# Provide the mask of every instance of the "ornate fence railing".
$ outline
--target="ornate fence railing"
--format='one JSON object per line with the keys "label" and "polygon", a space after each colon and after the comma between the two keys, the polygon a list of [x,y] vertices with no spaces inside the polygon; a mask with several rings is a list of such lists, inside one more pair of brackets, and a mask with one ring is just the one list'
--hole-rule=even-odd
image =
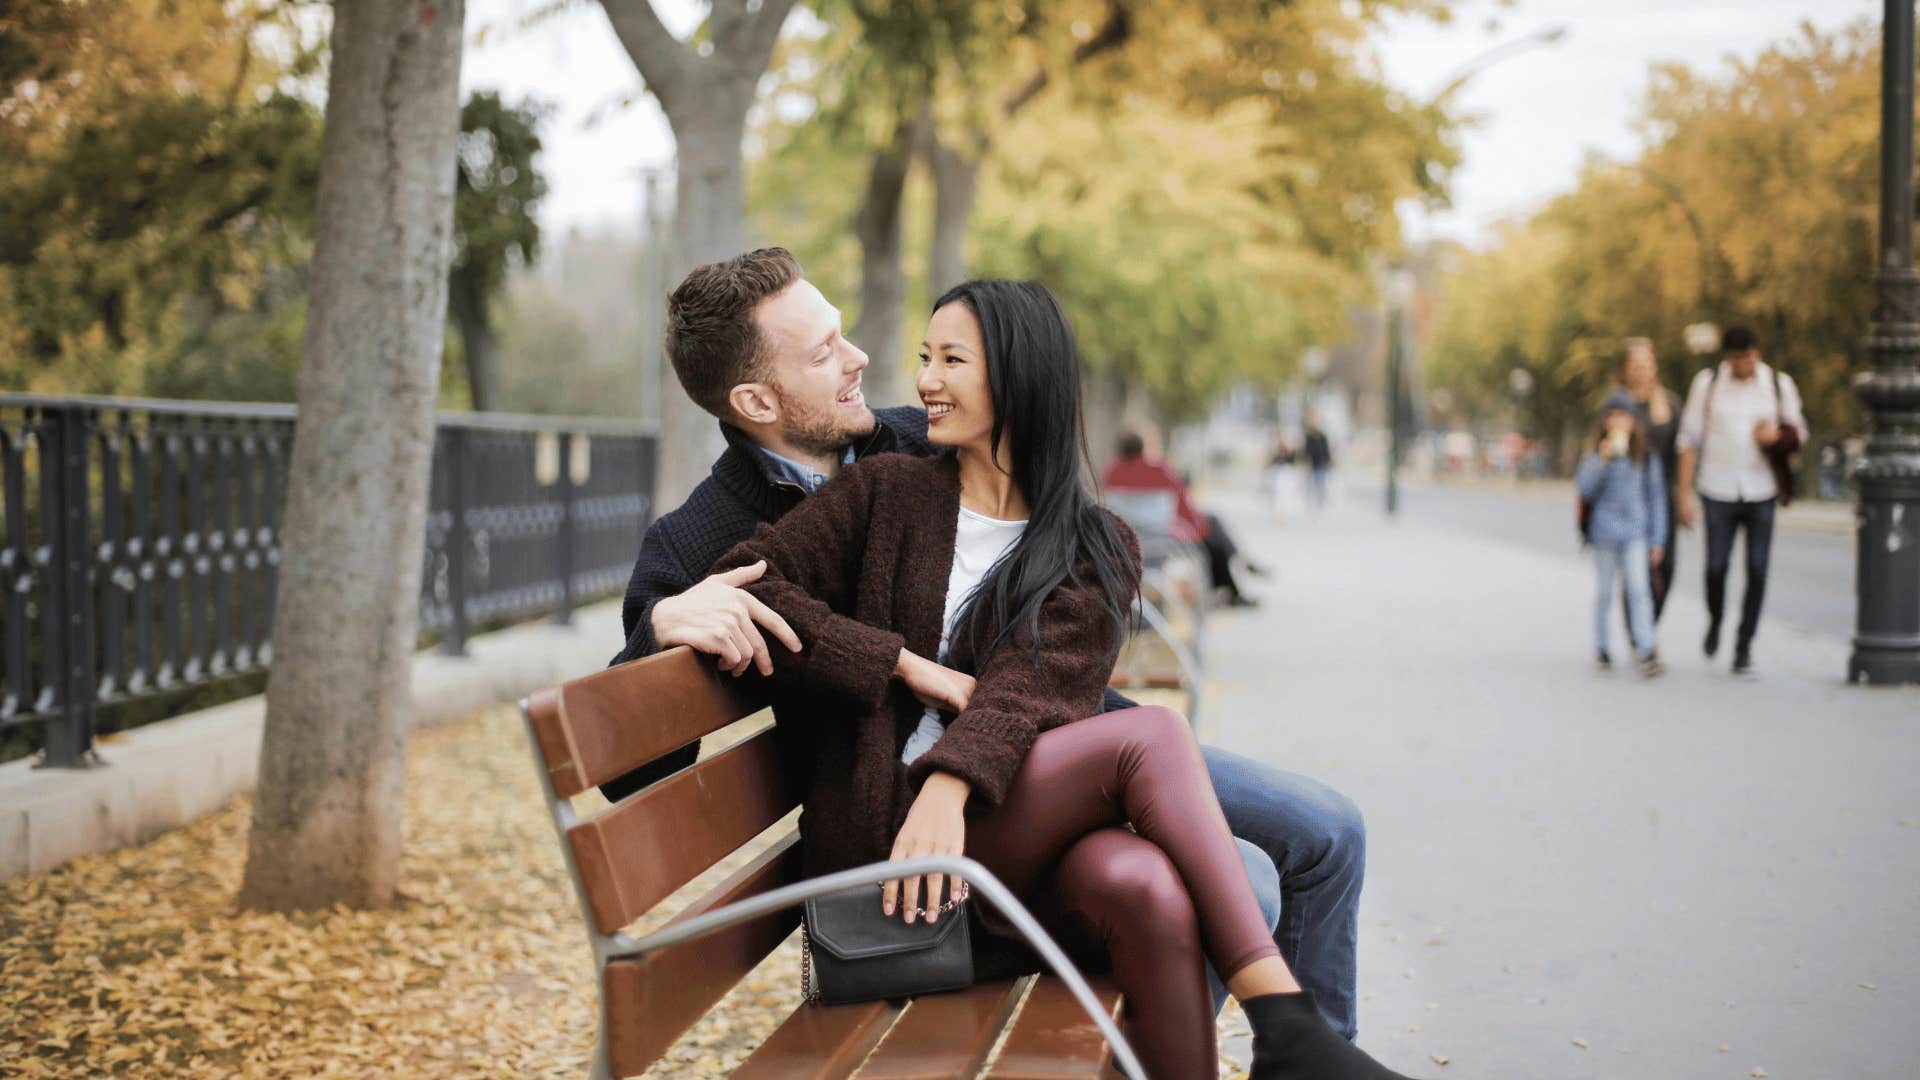
{"label": "ornate fence railing", "polygon": [[[26,748],[51,766],[83,766],[91,760],[96,711],[267,670],[281,539],[279,532],[296,411],[292,406],[0,394],[0,736],[29,735]],[[579,602],[619,593],[653,509],[655,442],[650,427],[601,420],[445,413],[437,419],[419,621],[451,653],[462,653],[471,627],[550,615],[565,622]]]}

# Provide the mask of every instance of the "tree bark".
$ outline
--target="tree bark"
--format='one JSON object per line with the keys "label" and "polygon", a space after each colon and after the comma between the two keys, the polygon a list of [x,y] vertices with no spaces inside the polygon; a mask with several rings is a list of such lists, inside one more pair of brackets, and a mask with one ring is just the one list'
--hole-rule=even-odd
{"label": "tree bark", "polygon": [[[676,140],[676,205],[669,260],[669,291],[695,267],[741,253],[744,246],[745,210],[742,146],[747,113],[793,0],[713,0],[709,21],[711,52],[701,57],[667,32],[648,0],[601,0],[619,39],[667,116]],[[665,372],[659,393],[661,428],[654,507],[676,508],[705,476],[724,445],[715,420],[690,401]]]}
{"label": "tree bark", "polygon": [[282,531],[283,554],[272,637],[273,664],[242,904],[255,910],[382,906],[392,901],[398,872],[404,762],[435,404],[442,353],[451,248],[463,0],[336,0],[330,46],[331,64],[318,194],[315,250],[296,428]]}
{"label": "tree bark", "polygon": [[902,204],[911,158],[912,126],[902,123],[890,144],[873,153],[865,199],[856,220],[856,234],[863,251],[859,317],[851,338],[868,355],[871,362],[862,381],[868,402],[877,407],[901,403],[904,399],[901,382],[906,283],[903,270]]}
{"label": "tree bark", "polygon": [[450,281],[449,303],[460,335],[469,391],[470,407],[477,412],[497,411],[502,407],[499,396],[500,377],[498,340],[491,326],[487,299],[470,273],[455,270]]}
{"label": "tree bark", "polygon": [[929,293],[934,299],[968,279],[966,243],[972,211],[977,197],[978,179],[985,152],[969,154],[945,142],[930,130],[925,142],[925,155],[935,186],[934,214],[929,259]]}

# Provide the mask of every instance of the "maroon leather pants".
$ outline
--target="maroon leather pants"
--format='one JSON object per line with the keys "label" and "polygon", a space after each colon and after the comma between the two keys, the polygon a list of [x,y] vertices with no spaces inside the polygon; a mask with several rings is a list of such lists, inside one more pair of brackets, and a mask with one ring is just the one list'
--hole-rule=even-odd
{"label": "maroon leather pants", "polygon": [[969,821],[965,853],[982,863],[1070,939],[1091,937],[1106,947],[1114,981],[1124,995],[1126,1033],[1153,1080],[1216,1076],[1217,1042],[1202,953],[1228,979],[1256,960],[1279,955],[1209,780],[1199,748],[1184,720],[1170,709],[1149,706],[1103,714],[1040,734],[1002,804],[993,814]]}

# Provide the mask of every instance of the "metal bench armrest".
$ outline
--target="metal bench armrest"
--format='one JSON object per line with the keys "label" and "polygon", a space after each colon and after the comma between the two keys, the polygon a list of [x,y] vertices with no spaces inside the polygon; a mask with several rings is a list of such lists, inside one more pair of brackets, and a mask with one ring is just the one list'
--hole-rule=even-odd
{"label": "metal bench armrest", "polygon": [[1109,1043],[1118,1062],[1131,1076],[1146,1076],[1135,1054],[1111,1018],[1105,1014],[1081,973],[1025,906],[988,869],[970,858],[955,856],[930,856],[874,863],[798,882],[674,923],[632,942],[633,957],[700,938],[712,932],[829,894],[899,878],[944,874],[960,877],[999,909],[1067,986]]}

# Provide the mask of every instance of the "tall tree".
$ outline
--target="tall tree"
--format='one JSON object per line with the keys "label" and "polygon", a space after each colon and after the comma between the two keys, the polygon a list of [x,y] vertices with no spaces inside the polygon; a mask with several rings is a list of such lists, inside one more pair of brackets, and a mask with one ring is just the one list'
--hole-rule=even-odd
{"label": "tall tree", "polygon": [[[676,140],[676,198],[668,277],[676,282],[696,266],[739,253],[746,243],[743,144],[747,115],[794,0],[712,0],[708,19],[694,42],[683,42],[671,36],[649,0],[600,0],[617,36],[667,117]],[[718,432],[710,418],[676,389],[648,388],[662,394],[660,445],[655,496],[657,505],[676,506],[703,477],[720,448]]]}
{"label": "tall tree", "polygon": [[264,738],[242,903],[261,910],[390,904],[398,874],[402,785],[435,404],[446,314],[464,0],[336,0],[310,302],[283,533]]}
{"label": "tall tree", "polygon": [[536,129],[541,110],[534,105],[507,106],[495,92],[474,93],[462,107],[456,170],[454,249],[448,301],[459,332],[471,406],[476,412],[502,409],[499,345],[492,321],[492,308],[505,286],[510,266],[531,264],[539,253],[540,231],[535,212],[548,187],[533,163],[542,146]]}

